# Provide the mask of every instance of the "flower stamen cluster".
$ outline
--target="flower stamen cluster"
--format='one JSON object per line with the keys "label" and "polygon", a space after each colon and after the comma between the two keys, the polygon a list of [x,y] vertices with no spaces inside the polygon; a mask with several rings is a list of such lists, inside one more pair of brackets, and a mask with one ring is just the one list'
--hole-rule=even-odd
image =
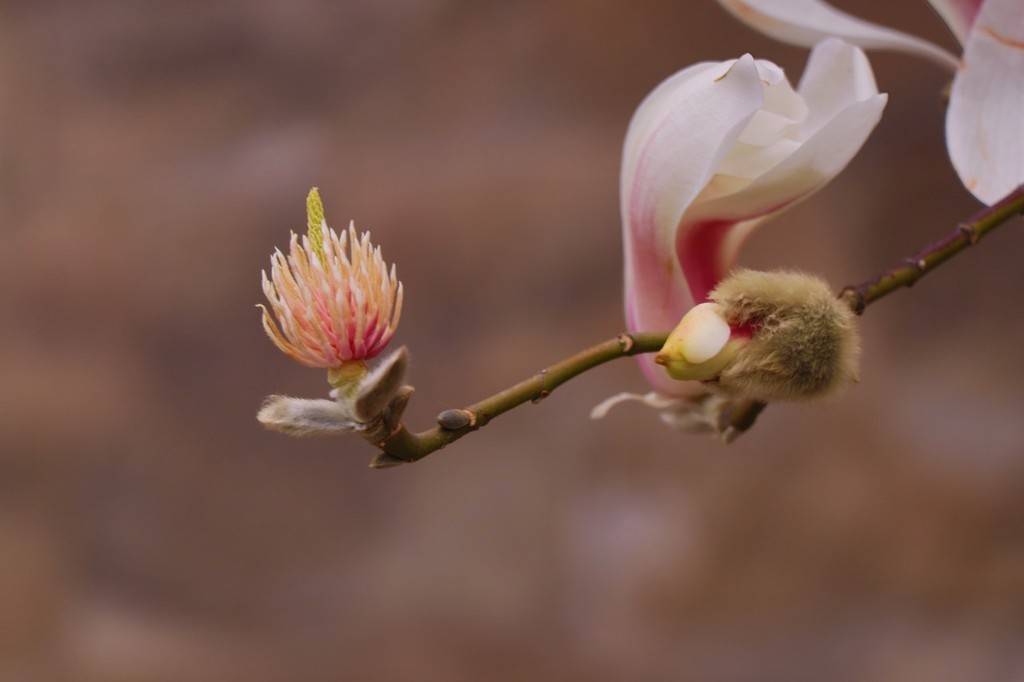
{"label": "flower stamen cluster", "polygon": [[280,350],[301,364],[311,367],[336,369],[347,363],[362,362],[378,355],[392,339],[400,318],[403,290],[393,265],[389,270],[379,248],[371,244],[369,231],[358,235],[353,224],[338,234],[324,220],[318,192],[314,187],[307,202],[311,228],[302,238],[292,232],[287,256],[278,249],[272,256],[270,276],[262,272],[263,290],[274,316],[263,305],[263,326],[269,337]]}

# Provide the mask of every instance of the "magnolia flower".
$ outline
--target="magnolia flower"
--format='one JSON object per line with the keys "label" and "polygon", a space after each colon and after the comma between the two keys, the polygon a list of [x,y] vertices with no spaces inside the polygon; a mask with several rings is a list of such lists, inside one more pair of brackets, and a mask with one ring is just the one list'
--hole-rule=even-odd
{"label": "magnolia flower", "polygon": [[[625,264],[626,319],[630,331],[672,329],[691,307],[706,300],[709,293],[732,266],[740,246],[756,225],[819,190],[848,164],[880,119],[887,95],[879,94],[868,61],[861,50],[831,38],[814,48],[798,89],[794,92],[781,69],[772,63],[746,55],[734,61],[701,63],[683,70],[659,85],[640,106],[630,125],[625,144],[621,183]],[[641,365],[656,391],[666,397],[687,394],[691,389],[670,377],[648,357],[642,357]]]}
{"label": "magnolia flower", "polygon": [[393,336],[401,313],[403,290],[392,264],[390,272],[379,248],[371,245],[369,232],[358,235],[353,225],[339,234],[327,225],[318,191],[314,187],[307,200],[308,233],[300,238],[292,232],[288,257],[278,250],[271,257],[271,274],[262,273],[263,291],[277,319],[277,324],[263,305],[263,327],[274,344],[288,356],[306,366],[329,369],[339,376],[365,368],[365,362],[382,352]]}
{"label": "magnolia flower", "polygon": [[[702,63],[686,68],[662,83],[646,98],[633,117],[626,137],[621,182],[625,267],[626,320],[630,331],[672,329],[695,305],[703,303],[733,265],[742,243],[758,224],[821,189],[849,163],[878,122],[888,97],[878,92],[869,63],[861,50],[833,37],[815,46],[796,92],[778,65],[746,55],[736,60]],[[596,407],[591,416],[601,418],[611,406],[626,400],[639,400],[661,411],[663,421],[680,428],[703,430],[715,422],[723,401],[694,400],[693,384],[678,379],[716,380],[725,363],[694,375],[673,376],[647,356],[640,357],[641,367],[655,391],[647,395],[621,394]],[[702,325],[691,325],[697,347],[693,362],[720,361],[719,352],[732,353],[736,346],[724,347],[731,338],[751,335],[753,327],[704,316]]]}
{"label": "magnolia flower", "polygon": [[382,352],[395,333],[402,306],[403,290],[393,265],[389,270],[378,247],[371,245],[369,232],[358,235],[353,225],[339,234],[327,225],[319,193],[314,187],[307,197],[307,234],[300,238],[292,232],[288,257],[278,249],[271,258],[271,274],[262,273],[262,288],[275,316],[262,305],[262,326],[273,343],[285,354],[306,366],[327,369],[331,400],[270,396],[258,413],[258,420],[268,428],[298,436],[359,432],[374,442],[395,426],[411,390],[402,391],[408,355],[402,347],[370,370],[366,362]]}
{"label": "magnolia flower", "polygon": [[821,0],[718,0],[722,5],[741,20],[772,37],[796,45],[809,47],[826,36],[836,36],[863,47],[904,51],[930,59],[955,73],[946,121],[947,145],[953,165],[967,189],[983,202],[993,204],[1024,182],[1024,62],[1024,2],[1020,0],[929,0],[964,48],[962,59],[924,40],[858,19],[836,9]]}

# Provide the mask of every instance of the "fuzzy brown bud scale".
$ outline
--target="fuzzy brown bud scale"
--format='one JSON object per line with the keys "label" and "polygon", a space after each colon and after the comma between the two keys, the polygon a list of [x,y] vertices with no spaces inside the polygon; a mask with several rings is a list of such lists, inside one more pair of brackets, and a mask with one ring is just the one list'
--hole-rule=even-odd
{"label": "fuzzy brown bud scale", "polygon": [[722,281],[709,295],[731,327],[750,334],[733,359],[717,376],[717,385],[724,392],[766,402],[784,400],[802,400],[820,397],[857,380],[860,346],[855,315],[831,290],[827,283],[817,277],[795,272],[762,272],[751,270],[738,270]]}

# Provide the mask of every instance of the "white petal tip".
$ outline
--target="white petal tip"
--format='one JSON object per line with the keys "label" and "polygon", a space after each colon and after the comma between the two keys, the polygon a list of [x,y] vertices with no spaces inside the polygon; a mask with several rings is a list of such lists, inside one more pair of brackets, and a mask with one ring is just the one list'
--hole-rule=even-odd
{"label": "white petal tip", "polygon": [[685,315],[673,334],[678,339],[679,349],[687,361],[694,364],[700,364],[716,356],[729,340],[731,333],[729,325],[721,316],[719,306],[711,302],[705,302],[695,306]]}

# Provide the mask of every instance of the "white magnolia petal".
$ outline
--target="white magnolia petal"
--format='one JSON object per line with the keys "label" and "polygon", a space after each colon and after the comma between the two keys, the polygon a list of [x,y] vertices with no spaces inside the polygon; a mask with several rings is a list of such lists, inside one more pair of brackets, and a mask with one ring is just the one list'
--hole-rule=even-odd
{"label": "white magnolia petal", "polygon": [[739,19],[754,28],[778,40],[803,47],[811,47],[824,38],[835,36],[865,48],[886,49],[906,52],[927,58],[954,71],[958,66],[959,61],[954,55],[940,47],[922,39],[859,19],[839,10],[820,0],[719,0],[720,4]]}
{"label": "white magnolia petal", "polygon": [[630,121],[625,140],[621,179],[621,187],[631,186],[638,166],[638,155],[644,148],[641,142],[649,136],[658,123],[670,109],[670,105],[678,96],[678,91],[689,84],[703,73],[720,66],[720,62],[702,62],[686,68],[674,74],[659,84],[642,102]]}
{"label": "white magnolia petal", "polygon": [[803,140],[809,137],[844,109],[878,94],[878,89],[871,66],[863,50],[835,38],[831,38],[821,42],[813,48],[797,90],[807,104],[809,114],[803,123],[801,131]]}
{"label": "white magnolia petal", "polygon": [[962,45],[966,43],[969,32],[981,7],[983,0],[929,0],[932,5],[949,26],[952,32]]}
{"label": "white magnolia petal", "polygon": [[591,411],[591,419],[603,419],[612,408],[627,402],[639,402],[658,411],[661,421],[674,429],[687,433],[720,433],[721,412],[730,407],[730,401],[726,397],[711,393],[693,393],[683,398],[674,398],[654,392],[639,394],[626,392],[617,394],[603,401]]}
{"label": "white magnolia petal", "polygon": [[642,103],[627,134],[621,188],[624,224],[633,227],[626,232],[654,237],[663,247],[672,243],[676,226],[686,208],[710,178],[716,166],[763,103],[763,89],[756,64],[752,57],[745,55],[742,59],[712,66],[716,68],[694,72],[688,69],[660,86]]}
{"label": "white magnolia petal", "polygon": [[[631,330],[672,329],[693,302],[675,255],[678,225],[686,209],[707,183],[718,165],[764,101],[763,85],[755,60],[748,54],[736,61],[688,68],[662,84],[642,103],[630,125],[625,145],[621,187],[623,219],[627,327]],[[649,379],[670,393],[680,389],[648,357],[640,362]]]}
{"label": "white magnolia petal", "polygon": [[[718,175],[752,180],[766,172],[793,153],[801,145],[798,141],[787,139],[781,139],[774,143],[764,146],[757,146],[741,143],[737,143],[718,167]],[[701,195],[701,201],[712,198],[711,193],[706,190]],[[724,187],[715,187],[714,191],[721,195],[727,194]],[[731,185],[731,193],[741,189],[746,185]]]}
{"label": "white magnolia petal", "polygon": [[722,237],[722,244],[718,250],[719,279],[732,267],[740,247],[754,226],[763,220],[791,206],[822,188],[844,169],[863,145],[879,121],[888,96],[882,93],[848,107],[824,126],[792,155],[738,193],[699,206],[693,219],[706,223],[712,215],[717,220],[735,223]]}
{"label": "white magnolia petal", "polygon": [[660,415],[661,420],[670,427],[681,432],[694,434],[701,433],[721,433],[721,413],[730,407],[730,401],[726,396],[710,393],[687,401],[680,401],[671,409],[663,410]]}
{"label": "white magnolia petal", "polygon": [[986,0],[968,37],[962,68],[954,80],[946,123],[947,142],[952,162],[964,185],[979,199],[988,204],[994,203],[1024,182],[1024,52],[1024,5],[1021,0]]}
{"label": "white magnolia petal", "polygon": [[639,394],[627,392],[622,392],[609,397],[591,409],[590,418],[594,420],[600,420],[607,416],[611,409],[625,402],[640,402],[652,408],[662,410],[680,403],[680,400],[663,396],[655,392],[650,392],[646,394]]}
{"label": "white magnolia petal", "polygon": [[808,123],[810,135],[801,146],[761,175],[730,193],[721,191],[712,183],[713,193],[704,193],[687,213],[678,246],[678,257],[690,290],[700,301],[731,268],[740,247],[750,233],[759,223],[820,189],[845,167],[864,143],[878,122],[887,98],[878,94],[870,67],[862,50],[831,38],[817,46],[812,53],[801,89],[807,92],[809,109]]}
{"label": "white magnolia petal", "polygon": [[[767,109],[762,109],[756,113],[752,119],[739,136],[738,142],[751,145],[769,145],[792,130],[798,129],[800,124],[806,117],[806,111],[800,119],[790,118]],[[770,93],[777,88],[766,89],[766,94]]]}
{"label": "white magnolia petal", "polygon": [[801,96],[794,91],[784,73],[778,66],[765,60],[756,60],[759,74],[764,85],[764,97],[762,107],[739,135],[739,142],[754,145],[763,145],[770,144],[789,132],[798,128],[808,115],[807,105]]}
{"label": "white magnolia petal", "polygon": [[713,433],[717,431],[717,425],[710,416],[697,409],[689,409],[675,411],[669,410],[663,411],[659,416],[663,423],[674,430],[689,434]]}

